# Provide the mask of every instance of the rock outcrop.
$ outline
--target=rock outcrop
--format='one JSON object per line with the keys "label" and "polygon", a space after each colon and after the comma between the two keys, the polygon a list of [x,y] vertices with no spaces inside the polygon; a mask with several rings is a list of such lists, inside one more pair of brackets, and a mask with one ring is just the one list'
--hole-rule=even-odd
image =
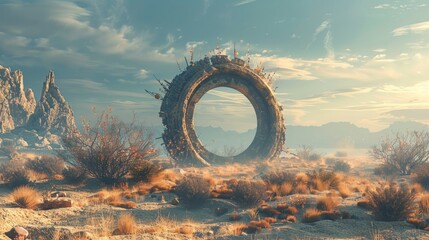
{"label": "rock outcrop", "polygon": [[49,132],[60,136],[72,133],[76,128],[74,117],[74,114],[70,106],[63,96],[62,96],[58,87],[55,83],[54,71],[50,71],[47,76],[43,86],[41,97],[33,114],[30,118],[27,124],[27,129],[31,130],[35,130],[40,134],[44,135]]}
{"label": "rock outcrop", "polygon": [[11,74],[11,70],[0,65],[0,133],[6,132],[18,127],[23,126],[26,124],[30,116],[34,112],[36,105],[36,101],[34,97],[33,91],[29,88],[25,93],[24,88],[23,75],[21,71],[17,70],[12,73]]}

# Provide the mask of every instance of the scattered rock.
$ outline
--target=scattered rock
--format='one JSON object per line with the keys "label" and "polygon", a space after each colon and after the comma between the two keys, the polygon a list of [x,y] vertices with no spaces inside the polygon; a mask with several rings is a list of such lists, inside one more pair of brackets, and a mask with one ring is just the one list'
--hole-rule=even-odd
{"label": "scattered rock", "polygon": [[65,228],[45,227],[38,228],[34,227],[25,227],[28,229],[29,233],[29,239],[52,239],[71,240],[72,238],[72,234],[70,230]]}
{"label": "scattered rock", "polygon": [[171,202],[172,205],[178,205],[180,203],[178,198],[176,196]]}
{"label": "scattered rock", "polygon": [[57,191],[52,193],[51,193],[50,197],[53,198],[61,198],[59,197],[63,198],[68,196],[67,195],[66,192],[61,192]]}
{"label": "scattered rock", "polygon": [[9,231],[4,234],[11,239],[16,240],[24,240],[28,237],[29,233],[25,228],[18,226],[16,226]]}
{"label": "scattered rock", "polygon": [[42,210],[46,210],[62,208],[72,207],[72,200],[69,198],[60,198],[56,199],[45,199],[39,206],[40,209]]}

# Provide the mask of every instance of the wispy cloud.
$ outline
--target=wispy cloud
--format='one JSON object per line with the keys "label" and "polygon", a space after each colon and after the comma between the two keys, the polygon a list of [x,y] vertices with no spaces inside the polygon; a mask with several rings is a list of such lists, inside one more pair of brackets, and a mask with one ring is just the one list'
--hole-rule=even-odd
{"label": "wispy cloud", "polygon": [[248,4],[257,1],[255,0],[244,0],[239,2],[235,4],[233,5],[235,6],[240,6]]}
{"label": "wispy cloud", "polygon": [[429,32],[429,21],[424,21],[426,22],[422,22],[404,26],[394,29],[392,32],[394,36],[401,36],[413,33],[416,34],[420,34],[424,33]]}

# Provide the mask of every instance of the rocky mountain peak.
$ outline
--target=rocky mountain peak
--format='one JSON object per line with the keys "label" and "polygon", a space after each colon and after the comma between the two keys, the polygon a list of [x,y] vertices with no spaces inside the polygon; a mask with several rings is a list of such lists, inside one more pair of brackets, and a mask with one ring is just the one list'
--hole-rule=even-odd
{"label": "rocky mountain peak", "polygon": [[76,126],[74,118],[74,114],[70,106],[61,93],[58,87],[55,83],[55,76],[53,71],[49,71],[43,86],[41,98],[37,104],[34,114],[30,118],[27,124],[27,129],[32,130],[36,130],[38,133],[43,134],[48,132],[59,135],[69,134],[76,130]]}
{"label": "rocky mountain peak", "polygon": [[7,68],[0,65],[0,121],[1,119],[0,133],[5,132],[17,127],[25,125],[28,120],[30,116],[34,111],[36,104],[34,96],[31,89],[29,89],[25,92],[23,76],[22,72],[18,70],[12,72],[10,68]]}

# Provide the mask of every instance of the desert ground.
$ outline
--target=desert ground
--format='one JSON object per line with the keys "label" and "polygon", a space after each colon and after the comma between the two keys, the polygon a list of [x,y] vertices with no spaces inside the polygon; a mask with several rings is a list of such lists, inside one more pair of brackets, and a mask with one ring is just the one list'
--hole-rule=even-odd
{"label": "desert ground", "polygon": [[[192,207],[184,205],[180,200],[178,204],[171,204],[176,197],[173,189],[183,176],[194,175],[202,176],[210,185],[212,190],[232,179],[258,181],[269,172],[284,171],[296,174],[294,179],[305,178],[306,174],[321,168],[332,172],[332,167],[329,163],[329,155],[314,161],[305,161],[294,157],[288,158],[284,157],[270,162],[265,161],[242,164],[236,163],[200,168],[189,167],[183,168],[168,168],[147,183],[137,183],[132,181],[113,187],[107,187],[94,179],[88,179],[85,183],[77,185],[68,183],[58,175],[55,179],[43,179],[42,175],[32,186],[43,196],[49,196],[53,192],[62,192],[73,202],[71,207],[47,210],[19,208],[11,197],[12,190],[4,184],[0,185],[0,239],[8,239],[3,233],[16,226],[22,226],[29,231],[33,239],[71,239],[72,233],[83,232],[88,233],[92,239],[378,239],[429,239],[429,232],[418,229],[413,225],[405,221],[377,221],[369,210],[357,206],[358,202],[365,199],[365,192],[378,186],[385,186],[389,179],[374,175],[373,170],[378,164],[365,156],[356,156],[348,155],[339,158],[351,165],[351,170],[347,172],[335,172],[342,188],[319,190],[309,187],[304,190],[286,190],[288,194],[280,194],[264,201],[257,206],[244,207],[237,201],[213,195],[200,206]],[[328,211],[340,213],[341,217],[329,219],[323,218],[312,221],[304,220],[304,213],[311,208],[316,208],[318,198],[327,197],[335,201],[335,205]],[[254,231],[246,227],[252,221],[259,222],[271,214],[263,208],[276,208],[282,204],[295,207],[298,211],[290,214],[293,218],[273,214],[269,225]],[[135,221],[133,229],[130,234],[124,234],[117,230],[119,217],[129,213]],[[390,178],[398,184],[412,183],[410,176]],[[136,203],[125,208],[119,204],[114,204],[108,199],[115,199],[121,202],[131,202]],[[427,193],[419,187],[416,200]],[[19,153],[30,160],[35,155]],[[277,190],[268,188],[271,194]],[[219,214],[218,209],[226,209]]]}

